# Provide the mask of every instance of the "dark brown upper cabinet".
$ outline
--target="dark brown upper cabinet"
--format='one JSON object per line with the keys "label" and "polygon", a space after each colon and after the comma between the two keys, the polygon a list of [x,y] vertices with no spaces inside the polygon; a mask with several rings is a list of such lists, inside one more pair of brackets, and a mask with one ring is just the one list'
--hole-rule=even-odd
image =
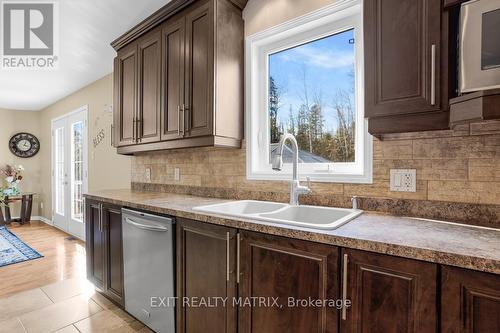
{"label": "dark brown upper cabinet", "polygon": [[[112,43],[119,54],[115,63],[115,102],[114,141],[118,147],[118,153],[131,154],[147,151],[208,146],[240,147],[243,134],[243,61],[244,39],[242,13],[246,0],[211,0],[185,1],[175,0]],[[129,55],[134,49],[136,66],[128,65],[129,71],[135,68],[134,76],[122,70],[125,55]],[[132,84],[138,92],[132,93]]]}
{"label": "dark brown upper cabinet", "polygon": [[138,52],[138,87],[137,132],[137,138],[140,143],[154,142],[160,140],[160,112],[161,66],[161,32],[159,28],[140,38],[137,44]]}
{"label": "dark brown upper cabinet", "polygon": [[213,115],[214,101],[213,89],[214,85],[214,31],[211,27],[214,14],[213,15],[214,8],[209,2],[189,12],[186,16],[186,37],[185,42],[186,52],[185,61],[186,59],[185,103],[183,107],[185,112],[187,136],[194,137],[208,135],[212,133],[214,119]]}
{"label": "dark brown upper cabinet", "polygon": [[342,312],[340,330],[345,333],[364,332],[372,332],[397,333],[401,332],[428,333],[437,332],[437,265],[420,261],[395,257],[350,249],[342,249],[342,297],[351,301],[352,307],[348,308]]}
{"label": "dark brown upper cabinet", "polygon": [[135,43],[120,50],[115,60],[114,77],[115,82],[114,97],[114,130],[115,136],[114,141],[118,147],[127,145],[134,144],[136,140],[136,122],[137,96],[136,92],[137,88],[136,84],[137,72],[137,47]]}
{"label": "dark brown upper cabinet", "polygon": [[178,19],[169,21],[162,29],[162,71],[163,75],[162,82],[164,83],[162,89],[163,95],[162,99],[163,103],[161,115],[161,140],[181,139],[184,136],[185,126],[182,106],[184,102],[184,85],[179,83],[184,82],[185,44],[185,18]]}
{"label": "dark brown upper cabinet", "polygon": [[441,332],[472,333],[479,333],[500,332],[500,276],[491,274],[444,266],[442,269],[441,286]]}
{"label": "dark brown upper cabinet", "polygon": [[442,10],[441,0],[364,0],[364,41],[365,63],[365,115],[369,120],[369,133],[376,135],[388,133],[445,129],[449,127],[448,95],[448,30],[447,13]]}
{"label": "dark brown upper cabinet", "polygon": [[275,298],[280,306],[240,306],[239,311],[239,333],[280,332],[325,332],[334,333],[338,331],[338,324],[339,312],[335,307],[294,306],[288,303],[290,297],[299,304],[300,300],[332,300],[338,298],[338,248],[328,245],[244,231],[240,231],[240,251],[239,260],[241,268],[240,273],[239,296],[243,299],[250,299],[260,297]]}

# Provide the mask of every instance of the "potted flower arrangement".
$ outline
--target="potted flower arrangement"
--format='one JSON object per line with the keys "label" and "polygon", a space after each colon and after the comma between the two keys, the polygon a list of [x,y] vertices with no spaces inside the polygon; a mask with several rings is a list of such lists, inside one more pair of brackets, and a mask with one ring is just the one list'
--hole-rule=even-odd
{"label": "potted flower arrangement", "polygon": [[9,196],[16,195],[20,194],[19,188],[19,184],[23,178],[22,173],[24,169],[22,165],[16,166],[7,165],[0,171],[5,177],[5,181],[8,187],[3,189],[2,197],[5,196]]}

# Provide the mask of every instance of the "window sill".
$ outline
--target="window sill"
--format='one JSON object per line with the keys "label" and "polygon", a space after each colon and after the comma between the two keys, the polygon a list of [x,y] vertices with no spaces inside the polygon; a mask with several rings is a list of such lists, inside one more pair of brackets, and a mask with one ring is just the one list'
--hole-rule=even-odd
{"label": "window sill", "polygon": [[[299,173],[299,177],[301,181],[305,181],[308,176],[311,182],[334,183],[342,183],[365,184],[372,184],[373,182],[372,170],[368,170],[370,171],[365,174],[356,175],[352,174],[347,174],[321,173],[307,174],[309,173]],[[284,172],[255,172],[247,170],[247,180],[254,180],[277,181],[288,181],[292,180],[292,173]]]}

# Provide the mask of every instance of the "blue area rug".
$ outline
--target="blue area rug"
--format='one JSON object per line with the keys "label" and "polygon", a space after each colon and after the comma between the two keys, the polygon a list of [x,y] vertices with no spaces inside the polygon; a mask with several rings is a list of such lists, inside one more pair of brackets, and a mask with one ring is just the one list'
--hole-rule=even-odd
{"label": "blue area rug", "polygon": [[25,261],[39,258],[43,256],[19,239],[16,235],[11,232],[4,226],[0,226],[0,267],[9,265]]}

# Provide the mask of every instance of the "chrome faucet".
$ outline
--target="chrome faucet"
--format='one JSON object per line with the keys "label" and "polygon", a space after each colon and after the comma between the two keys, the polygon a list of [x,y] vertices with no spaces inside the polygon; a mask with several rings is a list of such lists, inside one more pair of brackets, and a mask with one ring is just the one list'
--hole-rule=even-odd
{"label": "chrome faucet", "polygon": [[292,134],[287,133],[282,136],[279,143],[278,149],[278,153],[273,157],[272,162],[272,166],[273,170],[280,171],[282,170],[283,162],[282,154],[284,149],[285,143],[288,139],[292,143],[293,155],[293,179],[290,184],[290,205],[299,205],[299,196],[305,194],[311,193],[310,184],[310,180],[308,176],[307,179],[308,186],[301,186],[298,177],[298,151],[299,151],[297,142],[295,138]]}
{"label": "chrome faucet", "polygon": [[353,210],[357,210],[359,207],[359,200],[358,196],[353,196],[351,199],[352,204],[352,208]]}

